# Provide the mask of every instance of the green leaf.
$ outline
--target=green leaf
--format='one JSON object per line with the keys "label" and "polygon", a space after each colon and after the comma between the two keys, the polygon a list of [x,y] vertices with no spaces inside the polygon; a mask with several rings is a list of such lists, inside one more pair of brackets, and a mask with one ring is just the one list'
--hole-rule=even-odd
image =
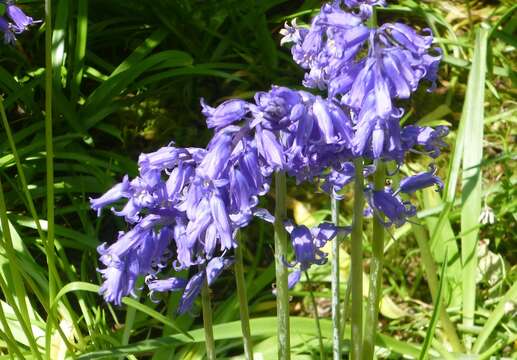
{"label": "green leaf", "polygon": [[[175,322],[167,318],[163,315],[155,310],[129,297],[123,297],[122,303],[144,313],[181,333],[183,335],[175,335],[182,339],[187,339],[194,340],[191,335],[183,330],[175,324]],[[67,284],[58,292],[52,304],[54,307],[59,301],[59,299],[68,293],[78,291],[84,291],[98,293],[100,288],[98,285],[76,281]]]}
{"label": "green leaf", "polygon": [[[116,347],[111,349],[96,351],[80,355],[76,358],[79,360],[86,360],[150,352],[188,342],[199,343],[204,342],[204,331],[202,328],[187,332],[192,338],[190,340],[181,334],[166,336],[154,339],[144,340],[125,346]],[[293,339],[307,340],[307,338],[314,338],[318,335],[314,325],[314,319],[310,318],[296,317],[290,317],[291,329],[291,335]],[[397,353],[414,357],[418,356],[420,349],[414,345],[396,340],[390,337],[382,335],[378,335],[376,341],[376,345],[386,347]],[[276,325],[276,317],[265,317],[250,319],[251,334],[254,337],[271,337],[275,336],[277,330]],[[213,327],[214,333],[214,337],[215,341],[237,339],[242,338],[242,333],[240,321],[234,321],[222,324],[218,324]],[[330,339],[332,324],[330,320],[322,319],[321,323],[322,327],[322,333]],[[346,333],[350,334],[350,328]]]}
{"label": "green leaf", "polygon": [[468,80],[466,97],[462,114],[462,122],[464,122],[463,156],[462,165],[462,195],[461,230],[464,235],[461,239],[461,255],[463,267],[463,324],[471,327],[474,323],[474,315],[476,304],[476,283],[478,240],[478,229],[469,231],[480,223],[478,219],[481,213],[482,191],[482,183],[481,166],[483,151],[484,102],[487,45],[488,31],[481,27],[477,32],[472,66]]}
{"label": "green leaf", "polygon": [[505,308],[509,303],[514,302],[517,298],[517,282],[514,282],[511,287],[503,297],[499,301],[496,307],[490,314],[487,319],[487,320],[475,342],[473,348],[473,352],[477,354],[482,350],[484,345],[491,334],[499,322],[505,314]]}
{"label": "green leaf", "polygon": [[442,265],[440,276],[440,280],[437,293],[431,320],[428,327],[421,351],[419,356],[419,360],[423,360],[426,359],[428,355],[428,351],[432,341],[438,321],[441,308],[443,306],[443,302],[442,297],[444,285],[446,283],[445,279],[445,275],[447,266],[447,254],[445,254],[445,259]]}

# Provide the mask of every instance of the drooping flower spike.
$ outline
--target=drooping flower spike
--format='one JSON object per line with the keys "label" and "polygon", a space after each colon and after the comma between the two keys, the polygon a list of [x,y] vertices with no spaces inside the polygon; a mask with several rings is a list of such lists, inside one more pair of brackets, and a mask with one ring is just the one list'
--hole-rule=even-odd
{"label": "drooping flower spike", "polygon": [[[146,276],[149,292],[184,291],[178,310],[181,314],[190,309],[206,276],[209,284],[233,261],[224,254],[237,245],[235,238],[237,231],[247,226],[254,216],[272,222],[274,217],[258,207],[259,198],[269,191],[273,172],[284,171],[299,182],[324,179],[322,188],[337,198],[344,186],[354,180],[353,160],[358,157],[402,162],[407,152],[420,152],[435,158],[445,144],[443,137],[448,133],[445,127],[430,128],[410,125],[401,129],[400,119],[405,111],[394,104],[397,99],[407,99],[424,80],[435,83],[440,52],[432,47],[432,36],[426,29],[419,33],[403,24],[384,24],[374,30],[365,25],[365,18],[371,15],[372,6],[383,5],[383,1],[353,1],[343,0],[324,5],[308,29],[297,26],[295,21],[284,29],[282,43],[293,42],[291,50],[294,60],[307,71],[304,81],[306,87],[327,90],[329,96],[325,98],[303,91],[274,86],[269,91],[257,93],[252,101],[228,100],[216,107],[200,102],[209,128],[215,129],[214,136],[206,148],[179,148],[171,144],[139,158],[139,175],[132,180],[127,177],[99,198],[90,200],[92,207],[99,215],[103,207],[111,205],[113,213],[124,218],[130,226],[112,245],[103,244],[98,249],[104,269],[99,270],[104,280],[101,291],[106,300],[120,305],[123,296],[132,294],[138,276]],[[433,170],[404,179],[396,192],[389,188],[377,192],[367,187],[366,198],[375,216],[386,215],[384,224],[400,226],[416,213],[414,206],[400,198],[400,193],[411,193],[426,186],[443,185]],[[324,263],[327,255],[320,249],[339,232],[347,233],[349,229],[323,224],[311,229],[287,223],[286,228],[290,234],[295,254],[289,285],[293,286],[311,265]],[[10,14],[13,24],[0,17],[0,27],[8,41],[14,41],[14,33],[32,24],[32,20],[12,7]],[[171,276],[170,270],[183,270],[206,265],[206,271],[198,271],[188,280]],[[376,170],[373,166],[365,165],[365,179]],[[343,1],[352,11],[341,9]]]}
{"label": "drooping flower spike", "polygon": [[[284,43],[293,42],[291,49],[294,61],[307,70],[304,86],[328,90],[329,97],[338,100],[350,109],[352,121],[355,125],[355,135],[353,141],[354,155],[378,159],[402,161],[405,150],[401,141],[399,120],[404,111],[393,104],[395,99],[407,99],[417,88],[422,80],[429,80],[433,89],[441,54],[440,49],[432,46],[433,37],[428,29],[424,29],[423,36],[403,23],[386,23],[377,28],[368,28],[364,23],[363,16],[340,9],[341,1],[335,1],[332,5],[327,4],[322,7],[320,14],[315,17],[309,29],[297,27],[295,23],[281,31]],[[346,6],[367,9],[374,5],[383,5],[376,1],[344,1]],[[372,11],[364,10],[363,14]],[[360,56],[362,50],[365,55]]]}

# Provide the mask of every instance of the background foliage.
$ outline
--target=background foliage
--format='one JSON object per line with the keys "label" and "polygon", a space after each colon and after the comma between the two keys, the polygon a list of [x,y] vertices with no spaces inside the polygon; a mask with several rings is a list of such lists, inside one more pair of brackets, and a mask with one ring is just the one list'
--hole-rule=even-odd
{"label": "background foliage", "polygon": [[[106,190],[126,173],[135,176],[137,155],[174,141],[181,146],[205,146],[210,136],[200,112],[199,97],[214,105],[230,97],[251,98],[256,91],[269,89],[270,84],[296,86],[301,83],[302,73],[292,61],[288,50],[280,48],[278,31],[286,20],[299,16],[307,21],[321,5],[321,1],[250,0],[190,1],[54,0],[52,36],[55,222],[55,246],[57,297],[49,300],[46,236],[46,156],[44,123],[45,25],[35,26],[13,46],[0,45],[0,90],[5,110],[0,135],[0,159],[2,242],[0,253],[0,358],[42,358],[46,339],[52,346],[51,360],[75,353],[81,360],[125,355],[129,358],[176,359],[202,358],[203,335],[198,314],[175,317],[178,294],[163,295],[156,304],[145,295],[125,299],[121,309],[105,304],[98,295],[97,244],[113,239],[123,224],[107,213],[98,219],[89,208],[88,198]],[[433,314],[431,273],[443,286],[442,296],[449,316],[464,339],[475,344],[473,350],[485,358],[496,355],[515,358],[517,333],[515,318],[516,243],[515,128],[517,109],[515,98],[517,15],[512,1],[401,1],[379,12],[380,21],[397,19],[432,28],[445,54],[438,88],[432,95],[423,91],[412,99],[406,123],[450,125],[449,149],[439,160],[448,186],[441,195],[431,190],[421,193],[417,221],[397,229],[385,248],[384,295],[381,306],[381,333],[378,357],[398,358],[404,355],[418,357]],[[275,272],[271,261],[272,229],[257,223],[244,235],[246,271],[255,350],[267,359],[275,356],[274,298],[270,290]],[[312,269],[312,288],[304,281],[292,291],[293,350],[299,359],[315,356],[318,346],[308,291],[315,293],[318,313],[324,318],[330,313],[329,266]],[[229,272],[213,288],[218,355],[224,358],[243,354],[233,273]],[[312,187],[290,187],[289,208],[298,223],[313,224],[329,216],[329,199]],[[479,263],[474,273],[476,286],[474,295],[465,293],[461,238],[471,234],[476,237]],[[482,148],[482,188],[466,195],[460,181],[465,167],[464,154]],[[467,296],[476,296],[475,323],[469,327],[461,325],[461,306]],[[487,225],[468,212],[473,197],[482,202],[484,215],[494,214],[495,222]],[[431,356],[445,356],[447,345],[443,340],[442,325],[438,324],[430,352]],[[17,2],[35,19],[45,18],[42,0]],[[416,155],[401,171],[409,174],[427,168]],[[53,308],[63,333],[46,328],[46,319]],[[347,242],[343,243],[342,279],[348,278]],[[343,223],[351,223],[351,204],[343,201]],[[330,322],[321,321],[326,344],[330,350]],[[472,135],[472,124],[481,124],[484,130],[482,139]],[[432,264],[423,260],[424,249],[430,250]],[[476,35],[476,28],[487,28],[485,39]],[[438,279],[439,268],[443,268],[443,279]]]}

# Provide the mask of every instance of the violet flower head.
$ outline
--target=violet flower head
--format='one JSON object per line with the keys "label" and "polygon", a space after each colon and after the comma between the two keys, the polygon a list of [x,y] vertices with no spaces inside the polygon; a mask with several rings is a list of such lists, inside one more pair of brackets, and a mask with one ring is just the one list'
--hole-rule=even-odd
{"label": "violet flower head", "polygon": [[100,197],[95,199],[90,198],[90,202],[91,208],[97,212],[97,216],[100,216],[102,208],[123,198],[127,198],[131,195],[129,194],[130,186],[127,174],[123,179],[122,182],[115,185]]}
{"label": "violet flower head", "polygon": [[394,225],[398,227],[402,226],[407,220],[407,218],[416,215],[416,208],[407,201],[402,201],[398,195],[393,192],[391,188],[385,188],[387,189],[377,191],[370,189],[366,189],[366,196],[369,206],[373,210],[374,216],[379,216],[379,213],[385,215],[388,221],[383,221],[384,225],[387,227]]}
{"label": "violet flower head", "polygon": [[[355,178],[355,165],[351,162],[346,162],[339,164],[339,166],[331,169],[329,173],[323,177],[324,182],[321,187],[326,192],[335,198],[340,200],[344,198],[339,193],[346,185],[352,182]],[[363,176],[367,177],[371,175],[375,172],[375,166],[371,165],[366,165],[368,166],[364,166],[363,172]]]}
{"label": "violet flower head", "polygon": [[4,17],[0,17],[0,31],[4,33],[4,43],[7,44],[14,44],[16,40],[16,38],[11,25]]}
{"label": "violet flower head", "polygon": [[442,139],[448,134],[449,130],[446,126],[437,126],[436,128],[426,127],[421,127],[413,125],[410,125],[403,128],[401,132],[401,140],[403,148],[407,151],[415,151],[414,147],[418,146],[422,147],[426,154],[433,158],[439,157],[441,148],[447,147],[447,143]]}
{"label": "violet flower head", "polygon": [[436,168],[433,165],[428,172],[424,172],[411,176],[405,178],[400,181],[399,188],[396,192],[401,192],[411,194],[418,190],[435,185],[442,189],[444,185],[442,181],[436,174]]}
{"label": "violet flower head", "polygon": [[119,259],[116,257],[110,255],[104,257],[104,262],[107,267],[103,269],[98,270],[104,280],[98,292],[104,297],[105,301],[110,302],[116,305],[121,305],[122,297],[133,294],[136,281],[139,274],[139,267],[138,260],[134,253],[130,253],[125,259]]}
{"label": "violet flower head", "polygon": [[194,302],[199,295],[200,294],[202,285],[205,278],[204,272],[199,272],[191,277],[186,285],[182,296],[178,305],[177,310],[178,314],[183,314],[190,310],[193,306]]}
{"label": "violet flower head", "polygon": [[338,227],[330,223],[323,223],[311,229],[303,225],[296,226],[288,220],[285,224],[286,231],[290,234],[291,241],[295,254],[295,262],[289,267],[299,266],[290,276],[289,283],[290,289],[296,284],[300,277],[300,275],[296,273],[306,271],[312,264],[321,265],[327,262],[327,254],[320,249],[328,242],[333,239],[339,233],[349,233],[350,228]]}
{"label": "violet flower head", "polygon": [[[342,0],[345,5],[349,8],[357,8],[359,9],[359,13],[364,19],[369,18],[372,14],[373,9],[372,11],[373,6],[385,6],[385,0]],[[337,1],[340,2],[340,0]]]}
{"label": "violet flower head", "polygon": [[32,17],[27,16],[18,6],[16,6],[12,0],[1,0],[0,3],[5,5],[5,17],[0,17],[0,31],[4,33],[4,43],[9,44],[14,44],[16,41],[16,35],[20,34],[26,30],[30,26],[40,21],[34,21]]}
{"label": "violet flower head", "polygon": [[293,43],[291,50],[294,61],[303,68],[308,70],[303,83],[305,87],[324,89],[328,87],[329,82],[341,75],[342,70],[352,66],[354,57],[359,53],[369,36],[370,30],[363,24],[361,16],[344,11],[339,6],[339,2],[323,5],[319,14],[313,20],[309,29],[301,28],[293,21],[292,26],[287,25],[280,33],[285,36],[280,43]]}
{"label": "violet flower head", "polygon": [[211,107],[205,103],[204,99],[201,99],[202,113],[206,118],[208,128],[222,128],[242,119],[248,112],[248,103],[242,100],[236,99],[227,100],[215,108]]}
{"label": "violet flower head", "polygon": [[6,1],[6,14],[11,20],[13,24],[13,28],[15,33],[19,34],[26,30],[31,25],[35,23],[32,17],[27,16],[20,8],[14,5],[12,1]]}
{"label": "violet flower head", "polygon": [[175,277],[171,277],[166,279],[154,279],[152,278],[146,279],[146,284],[150,292],[151,300],[154,292],[161,292],[182,291],[186,286],[188,282],[184,279]]}
{"label": "violet flower head", "polygon": [[224,269],[225,269],[233,263],[233,259],[221,257],[216,257],[209,261],[205,270],[202,270],[192,276],[186,285],[177,310],[178,314],[182,314],[188,311],[192,308],[194,302],[199,295],[204,281],[206,280],[209,286],[218,278]]}

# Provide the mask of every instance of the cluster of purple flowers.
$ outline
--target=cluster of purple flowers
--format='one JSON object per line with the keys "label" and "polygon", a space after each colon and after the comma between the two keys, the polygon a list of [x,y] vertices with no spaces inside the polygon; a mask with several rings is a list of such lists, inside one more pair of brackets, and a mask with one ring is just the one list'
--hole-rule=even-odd
{"label": "cluster of purple flowers", "polygon": [[[122,297],[133,293],[137,277],[144,276],[150,292],[184,291],[178,312],[188,311],[206,279],[209,285],[232,263],[231,249],[236,247],[235,235],[255,217],[272,222],[274,218],[264,209],[258,208],[259,198],[269,192],[273,173],[282,171],[295,178],[298,183],[321,180],[323,190],[338,199],[344,186],[354,180],[354,159],[361,157],[369,161],[377,160],[402,162],[407,151],[416,151],[437,157],[448,129],[443,127],[433,128],[412,125],[401,128],[399,122],[404,110],[394,106],[396,99],[407,99],[423,79],[434,85],[440,54],[431,47],[432,37],[427,30],[423,36],[405,25],[398,23],[372,28],[365,25],[374,5],[382,5],[382,1],[343,1],[352,10],[344,11],[340,0],[324,6],[309,28],[298,27],[295,22],[284,29],[282,43],[293,43],[291,50],[295,61],[307,71],[303,85],[328,91],[328,98],[273,85],[270,91],[257,93],[252,101],[229,100],[214,108],[201,101],[208,128],[214,129],[214,136],[206,148],[178,148],[172,144],[139,158],[139,176],[131,180],[127,177],[99,198],[90,200],[92,208],[100,213],[102,208],[126,199],[124,206],[111,208],[114,214],[125,218],[131,229],[120,233],[116,242],[109,246],[102,244],[98,249],[103,267],[100,271],[104,279],[101,291],[107,301],[120,305]],[[400,226],[415,213],[415,207],[400,197],[402,193],[408,194],[425,187],[442,184],[433,168],[428,172],[402,179],[399,189],[372,190],[368,185],[365,192],[371,210],[386,217],[385,224]],[[288,222],[284,224],[291,237],[295,259],[288,285],[293,286],[311,265],[324,263],[327,255],[320,249],[339,233],[346,233],[350,230],[325,223],[311,229]],[[170,266],[176,271],[197,268],[189,280],[163,275],[170,273]],[[364,172],[367,177],[376,171],[375,165],[366,165]]]}
{"label": "cluster of purple flowers", "polygon": [[15,6],[13,0],[1,0],[0,2],[5,8],[5,12],[4,16],[0,16],[0,29],[4,34],[4,42],[7,44],[14,44],[16,40],[16,36],[24,32],[28,27],[36,22],[30,17],[25,14],[19,7]]}

